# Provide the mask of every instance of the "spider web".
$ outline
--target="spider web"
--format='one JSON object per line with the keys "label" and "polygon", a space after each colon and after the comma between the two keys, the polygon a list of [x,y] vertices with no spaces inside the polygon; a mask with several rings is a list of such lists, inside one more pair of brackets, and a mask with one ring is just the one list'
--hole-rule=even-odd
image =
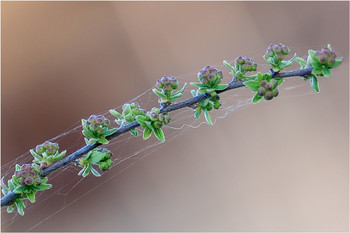
{"label": "spider web", "polygon": [[[153,136],[147,140],[142,140],[142,128],[137,128],[139,136],[135,137],[128,132],[110,141],[108,145],[104,146],[110,150],[113,154],[113,164],[111,168],[100,177],[96,178],[91,174],[85,178],[77,175],[81,168],[72,163],[56,171],[48,176],[49,180],[48,183],[52,185],[52,189],[36,193],[36,202],[32,204],[27,199],[25,202],[25,216],[21,216],[15,211],[9,215],[6,211],[6,207],[2,208],[2,230],[9,231],[18,230],[33,231],[41,224],[54,216],[61,211],[117,176],[131,166],[141,161],[163,145]],[[207,123],[202,115],[197,119],[194,118],[194,111],[190,108],[184,108],[170,113],[171,122],[167,125],[163,126],[166,142],[169,143],[190,130],[198,128]],[[229,114],[233,112],[253,105],[251,101],[253,94],[249,89],[242,88],[220,93],[222,106],[217,110],[213,110],[210,112],[214,125],[216,121],[224,118]],[[64,148],[68,155],[85,145],[84,138],[81,133],[82,129],[80,120],[78,121],[65,132],[55,137],[50,139],[50,141],[59,143],[61,150]],[[303,81],[298,78],[289,78],[279,87],[280,95],[278,98],[295,98],[306,95],[310,95],[315,93],[310,87],[308,82]],[[27,152],[14,160],[2,165],[1,170],[6,184],[13,174],[15,164],[20,164],[31,163],[33,159],[29,152]],[[152,91],[153,87],[128,102],[138,102],[142,108],[148,111],[153,107],[159,106],[158,99]],[[180,88],[186,82],[194,81],[197,72],[189,72],[191,73],[175,76],[180,84]],[[262,59],[252,55],[251,58],[257,63],[260,72],[267,72],[270,68]],[[213,66],[223,71],[224,75],[223,83],[231,81],[231,76],[228,69],[221,63]],[[180,101],[191,97],[190,90],[194,88],[188,85]],[[113,124],[115,119],[108,111],[100,113],[96,113],[106,116]],[[114,108],[121,113],[122,105]],[[293,66],[289,69],[298,69],[298,66]],[[322,88],[322,80],[320,84]],[[118,126],[114,123],[114,127]]]}

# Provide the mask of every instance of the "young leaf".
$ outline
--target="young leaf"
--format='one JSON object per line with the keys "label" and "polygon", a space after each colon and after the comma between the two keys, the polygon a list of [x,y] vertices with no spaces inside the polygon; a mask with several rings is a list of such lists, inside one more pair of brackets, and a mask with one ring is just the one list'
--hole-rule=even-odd
{"label": "young leaf", "polygon": [[234,71],[234,69],[225,59],[223,62],[224,65],[233,71]]}
{"label": "young leaf", "polygon": [[144,128],[148,127],[147,126],[145,122],[146,122],[146,117],[139,115],[137,116],[135,117],[137,118],[135,118],[138,123]]}
{"label": "young leaf", "polygon": [[213,123],[210,116],[208,111],[207,110],[203,110],[204,112],[204,114],[205,118],[209,125],[213,125]]}
{"label": "young leaf", "polygon": [[31,154],[36,160],[41,161],[42,159],[43,158],[32,149],[30,151]]}
{"label": "young leaf", "polygon": [[227,88],[228,86],[228,84],[218,84],[215,88],[215,90],[223,90]]}
{"label": "young leaf", "polygon": [[252,100],[252,103],[257,103],[262,99],[262,95],[261,97],[258,93],[256,93]]}
{"label": "young leaf", "polygon": [[94,176],[98,177],[102,176],[91,166],[90,167],[91,171]]}
{"label": "young leaf", "polygon": [[296,60],[300,65],[302,69],[306,67],[307,62],[302,58],[300,57],[296,57]]}
{"label": "young leaf", "polygon": [[257,91],[259,89],[260,85],[261,84],[257,81],[251,80],[247,80],[249,81],[245,81],[243,84],[247,87],[253,91]]}
{"label": "young leaf", "polygon": [[24,215],[24,209],[23,205],[24,205],[22,201],[21,200],[17,200],[15,204],[16,204],[18,213],[22,216]]}
{"label": "young leaf", "polygon": [[120,113],[113,109],[109,110],[109,111],[111,114],[112,115],[117,118],[121,118],[122,116]]}
{"label": "young leaf", "polygon": [[48,189],[49,189],[53,186],[50,184],[45,184],[43,183],[39,186],[37,186],[37,190],[40,191]]}
{"label": "young leaf", "polygon": [[61,153],[54,157],[54,161],[57,161],[63,158],[66,154],[66,150],[62,152]]}
{"label": "young leaf", "polygon": [[172,94],[175,95],[182,94],[185,89],[187,85],[187,83],[185,83],[182,89]]}
{"label": "young leaf", "polygon": [[91,165],[87,165],[85,170],[82,176],[85,177],[89,175],[91,169]]}
{"label": "young leaf", "polygon": [[7,207],[7,211],[8,213],[12,213],[15,207],[13,204]]}
{"label": "young leaf", "polygon": [[145,140],[146,140],[151,136],[152,132],[152,130],[150,128],[146,127],[145,129],[144,127],[143,138]]}
{"label": "young leaf", "polygon": [[110,142],[105,138],[101,138],[96,141],[99,143],[103,144],[107,144]]}
{"label": "young leaf", "polygon": [[161,92],[154,88],[154,89],[151,90],[155,93],[155,94],[163,99],[167,99],[167,96]]}
{"label": "young leaf", "polygon": [[27,197],[31,203],[34,203],[35,201],[35,192],[32,191],[32,192],[27,193]]}
{"label": "young leaf", "polygon": [[206,85],[201,83],[191,82],[190,83],[191,85],[199,88],[205,88],[208,86]]}
{"label": "young leaf", "polygon": [[312,77],[310,79],[310,84],[311,86],[315,91],[316,92],[318,93],[319,91],[319,86],[318,81],[316,76],[312,75]]}
{"label": "young leaf", "polygon": [[20,194],[25,192],[26,191],[26,187],[24,186],[18,186],[12,191],[15,193]]}
{"label": "young leaf", "polygon": [[161,128],[154,128],[153,131],[158,140],[162,141],[163,143],[165,140],[164,134]]}
{"label": "young leaf", "polygon": [[322,71],[325,77],[330,77],[332,72],[331,71],[329,68],[325,67],[322,69]]}
{"label": "young leaf", "polygon": [[130,132],[133,136],[138,136],[138,133],[136,129],[131,129]]}

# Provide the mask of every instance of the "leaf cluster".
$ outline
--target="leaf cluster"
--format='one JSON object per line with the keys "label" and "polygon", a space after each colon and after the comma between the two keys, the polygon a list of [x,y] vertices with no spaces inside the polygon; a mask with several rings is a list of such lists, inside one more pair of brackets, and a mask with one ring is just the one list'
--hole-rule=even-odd
{"label": "leaf cluster", "polygon": [[[128,104],[130,103],[125,103],[122,108],[122,113],[117,112],[115,109],[108,110],[113,116],[117,118],[115,121],[121,127],[126,124],[132,123],[133,122],[136,120],[136,116],[142,115],[140,116],[145,116],[146,112],[144,109],[141,109],[138,103],[134,103]],[[137,136],[138,134],[137,129],[131,129],[130,132],[133,136]]]}
{"label": "leaf cluster", "polygon": [[90,150],[87,154],[80,158],[79,162],[79,166],[83,167],[82,168],[78,174],[79,175],[83,175],[81,176],[85,177],[90,174],[90,171],[94,176],[98,177],[102,176],[100,174],[92,165],[98,165],[100,170],[103,172],[107,171],[112,165],[112,161],[111,158],[112,154],[108,149],[104,148],[98,148],[91,151]]}
{"label": "leaf cluster", "polygon": [[82,119],[82,124],[83,128],[82,132],[85,137],[85,140],[86,144],[91,145],[96,143],[107,144],[108,144],[108,140],[105,138],[110,135],[111,135],[117,131],[117,129],[116,128],[110,129],[107,128],[110,126],[110,121],[102,115],[92,115],[87,119],[89,120]]}
{"label": "leaf cluster", "polygon": [[159,141],[164,142],[165,140],[164,131],[163,133],[162,127],[164,124],[168,124],[170,120],[167,113],[160,113],[160,109],[155,107],[150,110],[152,111],[147,112],[146,116],[141,116],[143,115],[136,116],[136,120],[144,130],[143,133],[143,139],[145,140],[149,138],[152,134],[152,131],[156,137]]}
{"label": "leaf cluster", "polygon": [[30,151],[31,154],[34,158],[33,163],[39,164],[41,168],[45,168],[51,165],[52,163],[57,161],[63,158],[66,154],[66,150],[60,153],[59,152],[58,150],[59,148],[57,143],[54,143],[47,141],[42,144],[37,146],[35,152],[32,148]]}

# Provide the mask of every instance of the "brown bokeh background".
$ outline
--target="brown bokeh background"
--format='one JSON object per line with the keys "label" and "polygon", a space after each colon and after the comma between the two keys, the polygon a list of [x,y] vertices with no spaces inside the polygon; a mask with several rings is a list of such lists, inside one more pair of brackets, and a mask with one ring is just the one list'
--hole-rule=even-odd
{"label": "brown bokeh background", "polygon": [[[344,57],[344,63],[334,71],[331,79],[323,79],[320,94],[277,99],[270,102],[256,105],[234,112],[211,127],[206,125],[188,132],[165,144],[152,154],[36,227],[33,231],[332,231],[349,231],[349,56],[349,2],[1,2],[2,24],[1,122],[2,126],[1,149],[1,160],[4,165],[38,144],[63,132],[82,118],[94,113],[104,112],[112,107],[120,105],[152,87],[157,79],[166,74],[170,75],[192,72],[200,69],[207,64],[218,64],[224,59],[232,60],[239,55],[263,54],[267,45],[272,42],[282,42],[303,55],[307,55],[307,49],[319,49],[330,43],[337,54]],[[25,231],[38,209],[3,231]],[[9,218],[4,213],[2,219]]]}

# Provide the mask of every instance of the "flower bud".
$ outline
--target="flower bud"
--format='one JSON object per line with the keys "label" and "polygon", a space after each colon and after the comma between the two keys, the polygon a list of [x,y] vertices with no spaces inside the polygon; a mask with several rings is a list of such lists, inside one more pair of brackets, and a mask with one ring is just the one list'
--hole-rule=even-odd
{"label": "flower bud", "polygon": [[273,95],[271,91],[267,91],[264,96],[265,99],[267,100],[271,100],[273,97]]}
{"label": "flower bud", "polygon": [[326,63],[330,66],[334,65],[335,63],[335,58],[334,57],[330,57],[329,59],[328,57],[328,63]]}
{"label": "flower bud", "polygon": [[278,96],[279,92],[277,88],[276,88],[272,90],[272,96],[274,97]]}
{"label": "flower bud", "polygon": [[24,179],[24,184],[28,186],[32,185],[33,183],[33,178],[32,177],[28,177]]}
{"label": "flower bud", "polygon": [[264,80],[263,79],[260,83],[261,88],[262,87],[266,87],[265,86],[267,82]]}
{"label": "flower bud", "polygon": [[172,86],[171,88],[170,84],[166,84],[166,86],[165,84],[163,88],[164,92],[171,92],[172,90]]}
{"label": "flower bud", "polygon": [[274,79],[272,79],[271,78],[270,83],[272,87],[272,89],[276,88],[278,85],[278,81]]}
{"label": "flower bud", "polygon": [[215,101],[217,102],[214,102],[214,107],[213,105],[214,109],[219,109],[219,108],[221,105],[219,101]]}
{"label": "flower bud", "polygon": [[165,85],[169,83],[169,78],[167,76],[163,76],[160,81],[162,83]]}
{"label": "flower bud", "polygon": [[267,82],[265,86],[266,90],[271,90],[273,88],[271,84],[272,83]]}
{"label": "flower bud", "polygon": [[153,126],[156,128],[161,128],[162,126],[162,122],[160,121],[155,121],[154,123],[153,121]]}
{"label": "flower bud", "polygon": [[162,89],[164,85],[161,81],[160,83],[160,80],[157,80],[156,85],[159,89]]}
{"label": "flower bud", "polygon": [[263,87],[261,87],[259,88],[257,93],[261,96],[264,96],[266,92],[265,88]]}
{"label": "flower bud", "polygon": [[96,116],[95,115],[91,115],[88,119],[87,122],[90,123],[94,123],[97,121],[95,120]]}
{"label": "flower bud", "polygon": [[40,185],[42,183],[41,178],[37,178],[35,181],[36,186],[37,185]]}

